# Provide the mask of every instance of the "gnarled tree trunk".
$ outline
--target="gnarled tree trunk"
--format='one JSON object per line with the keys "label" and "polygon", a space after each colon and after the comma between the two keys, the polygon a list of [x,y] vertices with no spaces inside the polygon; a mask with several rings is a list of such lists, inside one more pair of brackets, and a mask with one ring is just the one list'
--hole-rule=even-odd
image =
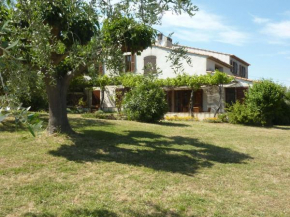
{"label": "gnarled tree trunk", "polygon": [[46,89],[48,95],[49,107],[49,121],[47,129],[48,133],[51,134],[58,132],[63,133],[72,133],[73,131],[69,123],[67,115],[67,92],[70,81],[70,77],[66,75],[66,76],[59,78],[58,78],[53,82],[55,83],[51,83],[51,79],[47,78],[45,79]]}

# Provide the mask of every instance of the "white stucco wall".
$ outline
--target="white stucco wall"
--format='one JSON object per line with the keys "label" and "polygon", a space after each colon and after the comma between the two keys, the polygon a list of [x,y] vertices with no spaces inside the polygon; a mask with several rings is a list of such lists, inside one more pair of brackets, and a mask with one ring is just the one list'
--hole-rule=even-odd
{"label": "white stucco wall", "polygon": [[227,67],[218,63],[217,63],[214,61],[210,59],[207,59],[207,71],[215,71],[215,67],[216,65],[223,68],[223,72],[224,72],[230,75],[233,75],[231,72],[230,68]]}
{"label": "white stucco wall", "polygon": [[[153,46],[152,48],[148,48],[142,52],[140,56],[137,56],[136,61],[136,73],[138,73],[143,74],[144,64],[144,59],[146,56],[150,56],[152,55],[156,56],[156,66],[162,70],[162,75],[161,73],[160,78],[162,78],[175,77],[176,75],[170,66],[171,66],[171,62],[167,60],[169,59],[167,57],[169,54],[170,50],[169,50],[165,48],[155,47]],[[189,55],[191,59],[191,66],[187,64],[185,60],[182,61],[184,72],[190,75],[197,74],[205,74],[206,72],[206,64],[207,58],[204,56],[193,54],[189,54]]]}

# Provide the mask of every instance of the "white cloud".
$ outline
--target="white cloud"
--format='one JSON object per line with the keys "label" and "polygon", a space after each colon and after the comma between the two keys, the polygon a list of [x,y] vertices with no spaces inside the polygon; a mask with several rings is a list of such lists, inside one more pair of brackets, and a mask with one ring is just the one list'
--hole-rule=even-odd
{"label": "white cloud", "polygon": [[267,23],[263,29],[262,32],[266,34],[275,38],[288,39],[290,39],[290,20],[286,21],[284,21],[273,23]]}
{"label": "white cloud", "polygon": [[259,24],[264,24],[269,22],[271,20],[269,19],[260,17],[252,15],[253,17],[253,22]]}
{"label": "white cloud", "polygon": [[187,15],[183,14],[178,16],[171,13],[165,13],[162,20],[162,25],[161,29],[172,32],[173,31],[175,32],[174,37],[182,40],[204,42],[208,42],[215,41],[235,45],[240,46],[248,42],[249,36],[247,33],[240,31],[235,27],[227,24],[227,20],[222,16],[207,12],[202,10],[197,12],[195,16],[191,17]]}
{"label": "white cloud", "polygon": [[[265,35],[269,37],[265,38],[268,44],[289,46],[290,34],[290,22],[289,17],[287,20],[279,21],[275,21],[275,22],[269,19],[265,18],[263,18],[252,15],[253,19],[253,23],[254,22],[261,25],[260,33],[261,33]],[[289,13],[290,15],[290,11],[287,11],[283,13],[285,15]]]}
{"label": "white cloud", "polygon": [[248,35],[242,32],[237,31],[228,29],[229,30],[227,30],[223,32],[219,33],[220,38],[216,40],[218,40],[218,41],[230,44],[237,45],[242,45],[246,43],[247,43],[249,37],[248,36]]}
{"label": "white cloud", "polygon": [[289,17],[290,15],[290,10],[288,10],[284,12],[280,15],[287,16]]}

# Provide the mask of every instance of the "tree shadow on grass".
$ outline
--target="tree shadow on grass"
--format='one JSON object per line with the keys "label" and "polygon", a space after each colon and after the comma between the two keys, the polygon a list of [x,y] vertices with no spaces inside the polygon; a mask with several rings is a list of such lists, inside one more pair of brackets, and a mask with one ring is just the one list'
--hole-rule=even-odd
{"label": "tree shadow on grass", "polygon": [[[62,216],[69,217],[88,217],[86,216],[95,217],[116,217],[120,216],[120,215],[107,209],[92,209],[81,208],[77,209],[70,209],[66,211],[65,212]],[[175,211],[171,211],[163,208],[157,205],[151,204],[147,204],[148,207],[149,205],[152,209],[153,210],[149,213],[151,214],[146,213],[141,210],[137,211],[129,209],[124,211],[129,214],[128,215],[128,216],[149,217],[163,217],[167,216],[178,217],[183,216]],[[35,213],[29,212],[22,215],[25,217],[56,217],[57,215],[45,212],[46,213]]]}
{"label": "tree shadow on grass", "polygon": [[95,119],[79,118],[70,118],[69,121],[72,127],[75,128],[79,128],[91,126],[99,126],[97,127],[111,126],[115,124],[113,123],[108,121],[104,121],[99,119]]}
{"label": "tree shadow on grass", "polygon": [[19,132],[27,130],[24,126],[18,125],[16,125],[15,121],[11,119],[7,120],[4,120],[4,121],[0,123],[0,132]]}
{"label": "tree shadow on grass", "polygon": [[226,163],[239,164],[251,158],[250,156],[227,148],[217,146],[210,144],[204,143],[194,138],[178,136],[169,137],[145,131],[120,131],[120,134],[99,130],[83,130],[81,134],[76,135],[71,138],[74,143],[73,145],[63,144],[56,150],[49,151],[51,155],[59,157],[65,157],[66,159],[80,163],[101,161],[112,162],[137,166],[151,168],[157,171],[162,171],[185,174],[190,176],[197,172],[198,169],[205,167],[211,167],[216,163]]}
{"label": "tree shadow on grass", "polygon": [[169,122],[161,121],[163,122],[155,123],[158,125],[172,127],[190,127],[190,125],[188,124],[181,123]]}
{"label": "tree shadow on grass", "polygon": [[[118,215],[106,209],[98,209],[94,210],[84,209],[70,209],[72,210],[67,210],[65,214],[61,216],[74,217],[89,217],[87,216],[94,217],[117,217]],[[29,212],[24,214],[24,217],[55,217],[58,216],[50,213],[33,213]]]}
{"label": "tree shadow on grass", "polygon": [[273,126],[274,129],[285,130],[290,130],[290,126]]}

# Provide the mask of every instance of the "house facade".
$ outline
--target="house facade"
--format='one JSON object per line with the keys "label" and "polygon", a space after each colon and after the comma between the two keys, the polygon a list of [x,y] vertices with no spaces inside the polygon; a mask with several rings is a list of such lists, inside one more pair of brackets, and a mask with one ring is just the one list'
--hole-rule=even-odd
{"label": "house facade", "polygon": [[[227,103],[232,103],[238,100],[242,100],[244,96],[244,91],[251,85],[252,81],[248,79],[249,68],[250,64],[235,55],[189,47],[185,47],[187,51],[187,55],[191,58],[191,65],[187,64],[185,59],[182,63],[185,72],[189,75],[200,75],[209,73],[213,73],[217,70],[224,72],[229,75],[235,77],[235,82],[224,86],[222,95],[223,103],[221,111],[223,111]],[[146,74],[146,67],[150,62],[150,65],[161,70],[163,72],[158,76],[161,78],[171,78],[177,76],[177,75],[171,67],[171,63],[167,58],[173,48],[172,40],[160,34],[156,43],[142,52],[141,55],[131,55],[131,53],[124,54],[125,67],[125,71],[140,74]],[[202,87],[201,89],[195,92],[194,109],[195,115],[201,118],[206,117],[211,117],[218,106],[219,96],[217,88],[211,87]],[[166,97],[169,106],[168,111],[169,111],[168,115],[188,115],[189,111],[190,91],[188,87],[173,88],[175,89],[163,88],[166,92]],[[116,110],[114,100],[117,89],[121,89],[123,87],[107,86],[104,97],[104,110]],[[101,97],[98,89],[92,92],[93,101],[96,101],[93,96]],[[103,71],[104,75],[108,73],[104,67]]]}

